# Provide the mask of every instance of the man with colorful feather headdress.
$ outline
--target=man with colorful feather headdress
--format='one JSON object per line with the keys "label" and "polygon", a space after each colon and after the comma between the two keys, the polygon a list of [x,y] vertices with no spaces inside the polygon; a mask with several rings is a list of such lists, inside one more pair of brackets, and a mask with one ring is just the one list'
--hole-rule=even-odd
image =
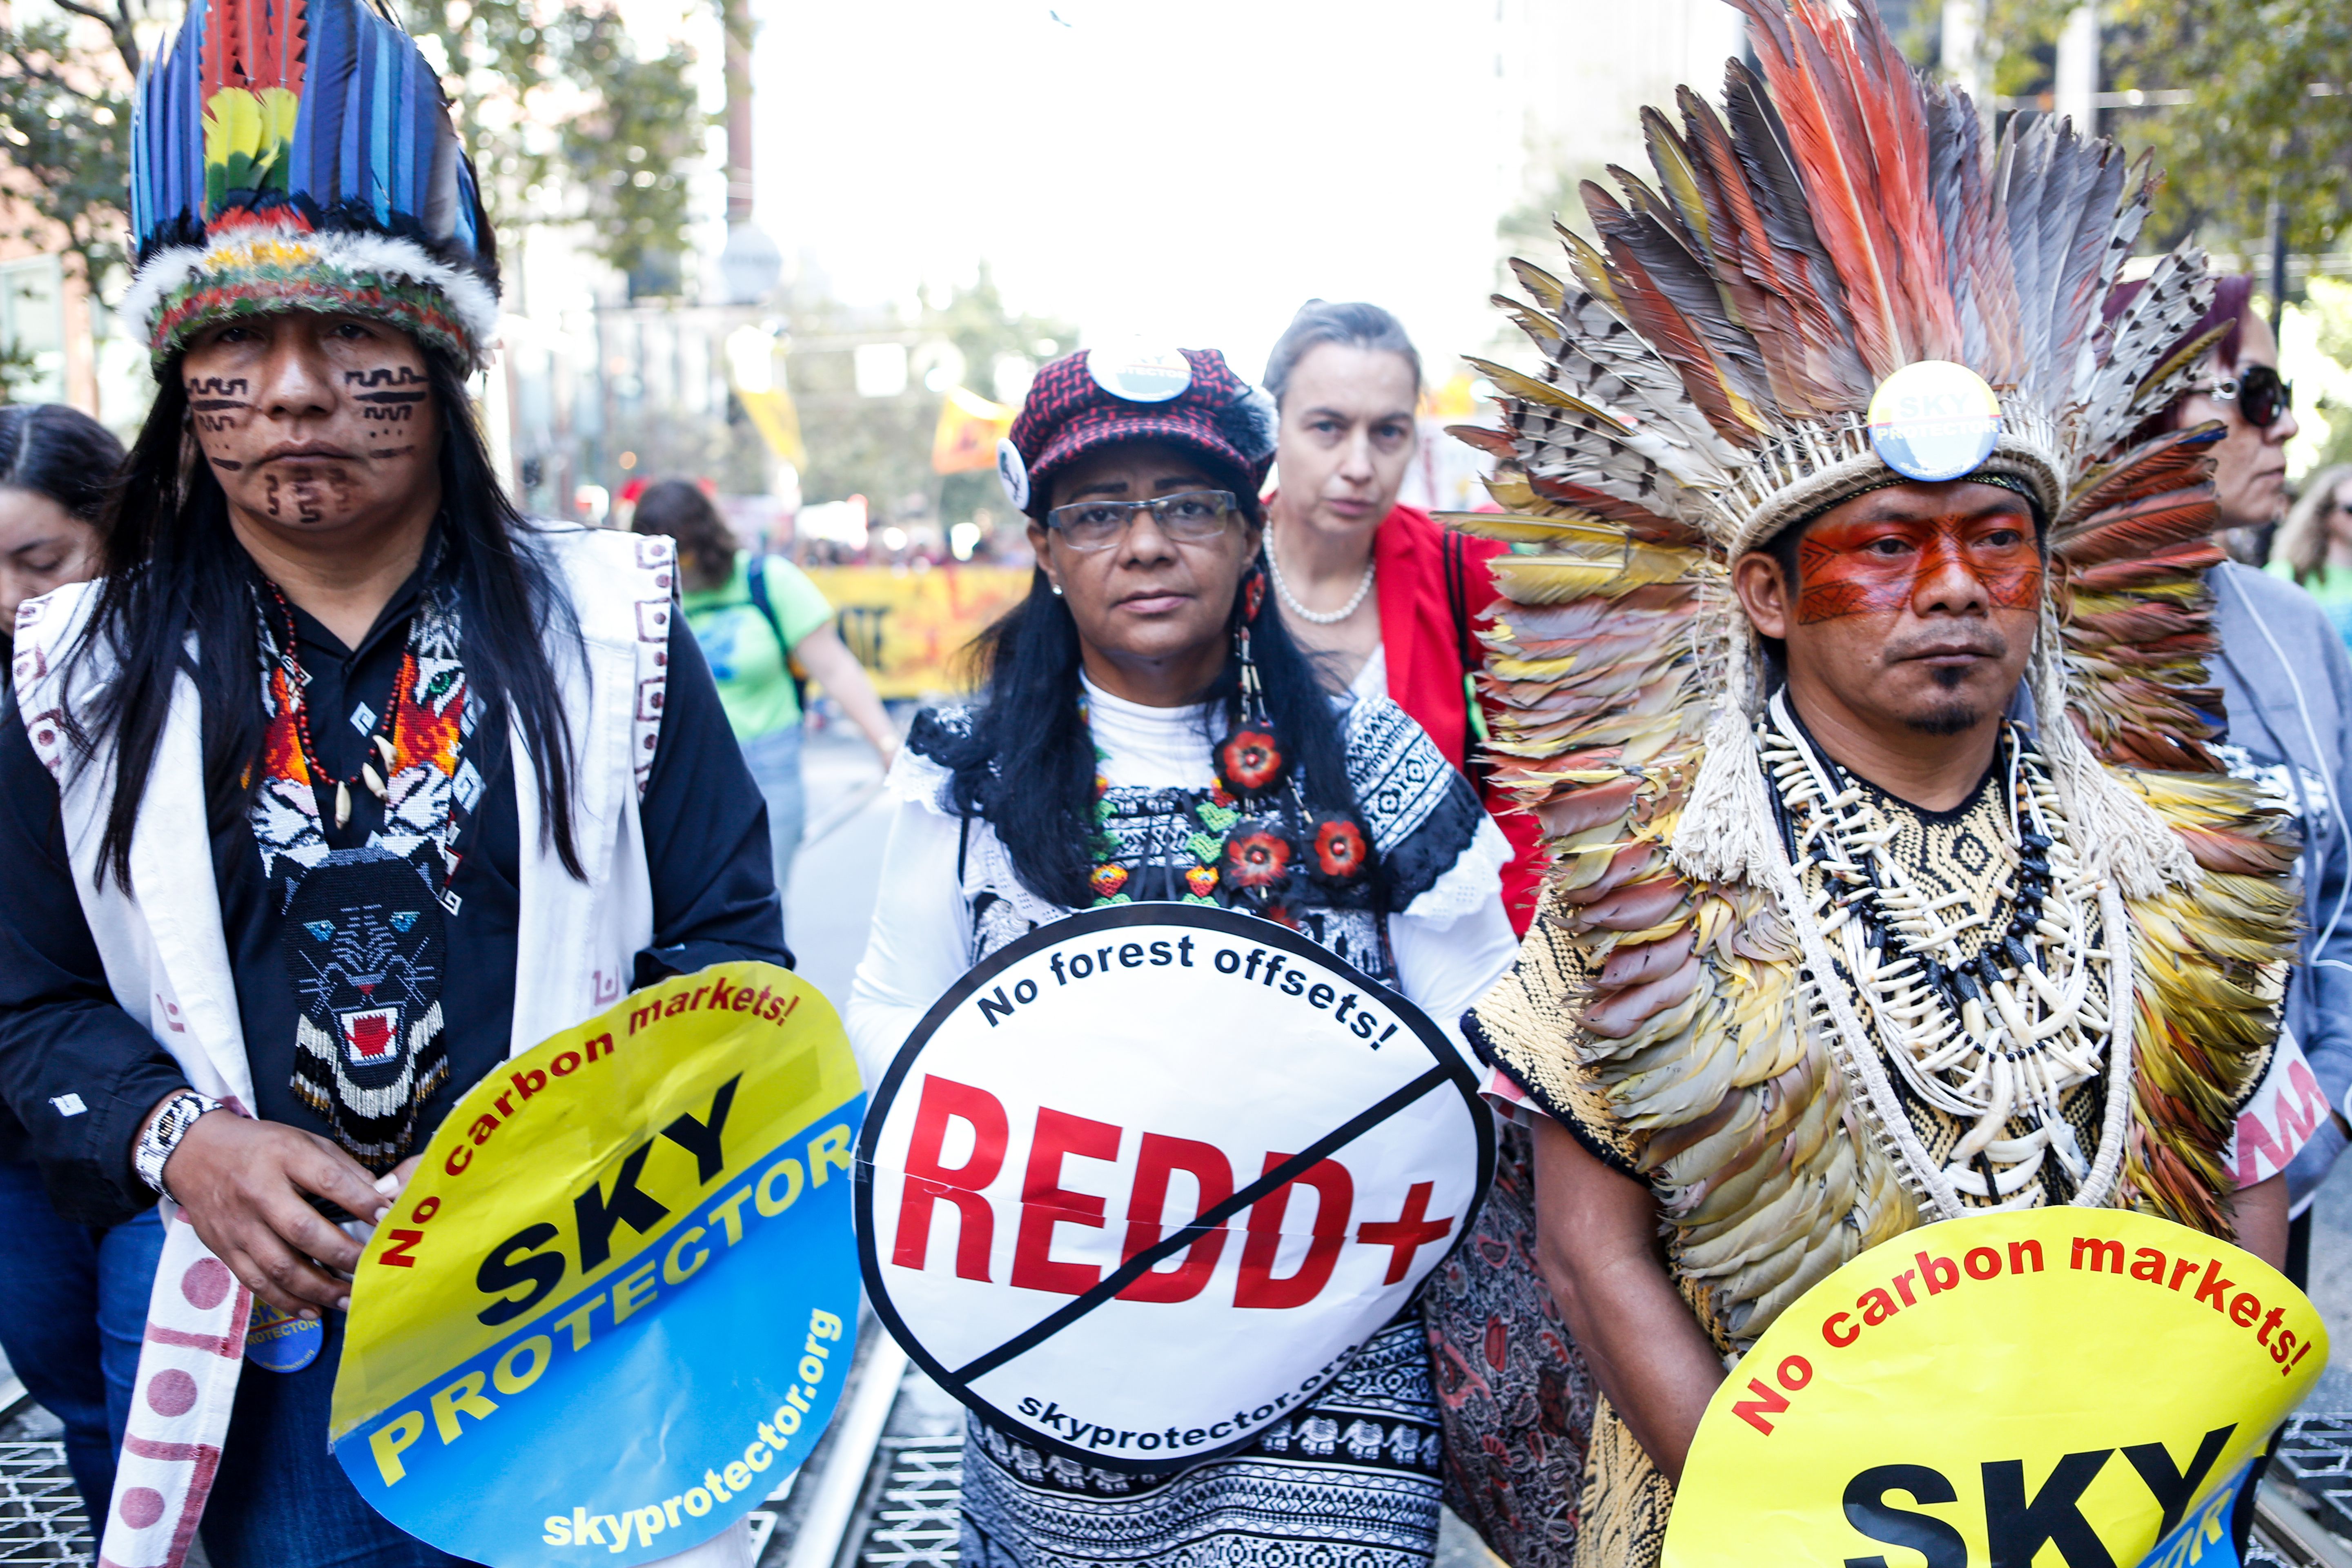
{"label": "man with colorful feather headdress", "polygon": [[[101,1224],[162,1201],[166,1225],[152,1294],[104,1306],[148,1321],[113,1499],[89,1499],[105,1562],[177,1568],[200,1530],[212,1563],[444,1568],[458,1560],[371,1510],[324,1441],[362,1226],[388,1220],[414,1163],[460,1096],[518,1053],[605,1008],[632,986],[732,958],[786,963],[762,809],[689,628],[675,616],[671,542],[528,522],[503,490],[467,388],[493,350],[499,304],[493,237],[431,66],[386,13],[360,0],[193,0],[182,31],[141,79],[131,135],[136,274],[120,313],[145,334],[159,392],[118,485],[104,578],[26,602],[15,627],[15,711],[0,728],[0,1089],[25,1118],[52,1201],[69,1220]],[[723,1519],[672,1561],[749,1566],[749,1531]]]}
{"label": "man with colorful feather headdress", "polygon": [[1486,366],[1504,395],[1505,429],[1462,433],[1496,457],[1503,511],[1454,521],[1535,549],[1497,562],[1502,605],[1486,670],[1499,771],[1543,823],[1554,858],[1548,897],[1513,974],[1474,1011],[1472,1034],[1496,1068],[1493,1095],[1535,1116],[1541,1262],[1607,1396],[1589,1456],[1579,1562],[1654,1562],[1685,1453],[1724,1366],[1809,1287],[1864,1249],[1922,1224],[1981,1209],[2064,1204],[2137,1207],[2281,1259],[2292,1137],[2241,1150],[2235,1119],[2294,1092],[2302,1056],[2278,1022],[2296,907],[2292,833],[2211,750],[2211,426],[2131,438],[2183,383],[2206,344],[2174,347],[2210,293],[2201,253],[2176,250],[2110,325],[2100,314],[2147,211],[2147,168],[2044,116],[1987,148],[1970,101],[1913,75],[1871,8],[1815,0],[1742,0],[1762,71],[1731,64],[1720,110],[1692,91],[1643,118],[1658,185],[1614,170],[1623,197],[1585,186],[1600,247],[1565,232],[1570,278],[1516,263],[1533,304],[1505,300],[1542,355],[1538,374]]}

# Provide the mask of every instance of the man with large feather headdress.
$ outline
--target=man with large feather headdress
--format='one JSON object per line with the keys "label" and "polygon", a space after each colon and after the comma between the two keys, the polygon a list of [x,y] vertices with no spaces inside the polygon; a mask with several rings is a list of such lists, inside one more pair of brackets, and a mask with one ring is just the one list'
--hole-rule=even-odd
{"label": "man with large feather headdress", "polygon": [[[2284,1165],[2298,1145],[2296,1047],[2277,1025],[2296,905],[2291,838],[2270,803],[2223,772],[2212,750],[2210,447],[2216,427],[2144,433],[2207,344],[2173,348],[2210,293],[2200,253],[2176,250],[2109,326],[2100,313],[2148,208],[2147,168],[2044,116],[1987,148],[1968,98],[1915,77],[1868,5],[1742,0],[1762,70],[1731,64],[1722,110],[1684,89],[1679,117],[1643,115],[1658,184],[1614,170],[1623,196],[1584,187],[1600,247],[1566,232],[1569,279],[1516,263],[1533,303],[1503,300],[1541,352],[1539,374],[1486,367],[1504,394],[1505,428],[1462,432],[1496,457],[1502,512],[1454,521],[1534,549],[1496,563],[1504,595],[1486,671],[1500,771],[1543,823],[1554,859],[1547,901],[1512,975],[1474,1012],[1474,1035],[1496,1068],[1496,1095],[1535,1108],[1542,1263],[1605,1392],[1588,1464],[1579,1562],[1654,1561],[1684,1455],[1724,1365],[1805,1289],[1865,1248],[1922,1224],[1980,1209],[2063,1204],[2137,1207],[2280,1258],[2284,1242]],[[2239,1148],[2242,1114],[2265,1135]]]}

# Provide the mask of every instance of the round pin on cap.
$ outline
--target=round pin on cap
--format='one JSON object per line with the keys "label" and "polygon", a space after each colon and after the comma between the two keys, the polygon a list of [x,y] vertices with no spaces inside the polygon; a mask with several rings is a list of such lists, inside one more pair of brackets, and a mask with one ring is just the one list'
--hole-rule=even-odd
{"label": "round pin on cap", "polygon": [[1909,479],[1933,483],[1972,473],[1992,453],[2000,426],[2000,411],[1997,395],[1982,378],[1964,365],[1944,361],[1921,361],[1901,368],[1880,384],[1868,408],[1868,431],[1876,454],[1889,468]]}
{"label": "round pin on cap", "polygon": [[1024,461],[1018,448],[1008,437],[999,440],[996,455],[997,470],[1003,489],[1012,507],[1018,511],[1025,511],[1030,497],[1030,480]]}
{"label": "round pin on cap", "polygon": [[1097,384],[1114,396],[1135,403],[1158,403],[1175,398],[1190,386],[1192,377],[1192,366],[1181,352],[1173,348],[1135,343],[1087,351],[1087,367]]}

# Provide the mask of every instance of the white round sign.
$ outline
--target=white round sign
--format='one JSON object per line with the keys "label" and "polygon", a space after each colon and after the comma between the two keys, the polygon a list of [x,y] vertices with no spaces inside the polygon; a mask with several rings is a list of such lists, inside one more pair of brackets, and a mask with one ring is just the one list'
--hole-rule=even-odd
{"label": "white round sign", "polygon": [[1426,1015],[1307,939],[1276,923],[1215,908],[1149,902],[1086,911],[1036,931],[980,964],[930,1010],[877,1089],[860,1142],[856,1204],[868,1295],[886,1325],[929,1374],[983,1416],[1046,1449],[1112,1469],[1158,1470],[1239,1447],[1307,1403],[1405,1303],[1469,1226],[1494,1169],[1494,1132],[1470,1064]]}

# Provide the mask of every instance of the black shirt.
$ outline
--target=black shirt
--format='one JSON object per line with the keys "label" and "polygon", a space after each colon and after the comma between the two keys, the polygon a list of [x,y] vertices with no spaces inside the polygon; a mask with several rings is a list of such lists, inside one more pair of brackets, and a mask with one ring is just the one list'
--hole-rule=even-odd
{"label": "black shirt", "polygon": [[[0,864],[9,868],[0,907],[0,1098],[22,1122],[55,1206],[69,1220],[111,1224],[153,1201],[130,1165],[132,1144],[147,1112],[185,1078],[143,1027],[115,1005],[73,883],[56,784],[36,755],[12,700],[0,717]],[[681,615],[671,621],[665,708],[656,755],[640,808],[654,899],[654,947],[638,957],[636,984],[724,961],[751,959],[787,963],[764,803],[746,767],[696,641]],[[458,1097],[506,1058],[510,1045],[521,853],[512,747],[502,718],[484,717],[464,748],[486,786],[459,839],[442,998],[450,1079],[424,1105],[415,1136],[420,1148]],[[259,1117],[326,1134],[327,1123],[291,1091],[298,1005],[281,952],[278,912],[252,831],[240,819],[214,839],[211,853]],[[350,717],[360,705],[380,711],[396,679],[427,569],[420,567],[353,649],[299,608],[293,612],[314,750],[331,778],[356,774],[367,740]],[[381,805],[365,789],[352,789],[350,826],[334,831],[333,784],[321,789],[321,815],[332,847],[357,847],[381,822]]]}

